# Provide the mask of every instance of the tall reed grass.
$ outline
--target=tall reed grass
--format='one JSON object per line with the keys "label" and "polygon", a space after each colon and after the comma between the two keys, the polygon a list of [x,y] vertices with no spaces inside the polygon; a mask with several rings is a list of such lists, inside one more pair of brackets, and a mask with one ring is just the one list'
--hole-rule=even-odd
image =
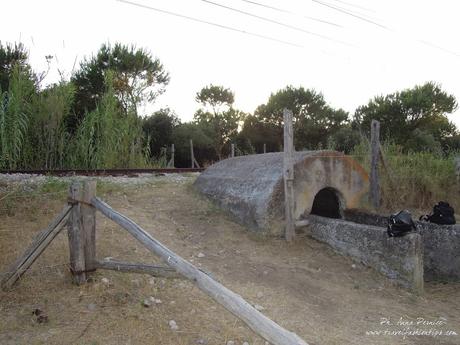
{"label": "tall reed grass", "polygon": [[119,103],[114,91],[112,78],[110,72],[107,76],[107,82],[108,88],[101,101],[95,110],[87,114],[79,127],[68,154],[71,167],[75,167],[91,169],[102,168],[115,168],[144,167],[148,165],[148,146],[145,142],[140,120],[135,114],[122,112],[119,106]]}
{"label": "tall reed grass", "polygon": [[[409,209],[416,213],[428,213],[434,204],[441,200],[449,202],[456,210],[460,210],[460,184],[456,176],[454,158],[460,153],[452,151],[446,154],[438,154],[427,152],[403,152],[400,146],[385,142],[382,146],[383,155],[386,162],[386,170],[380,163],[381,198],[383,210],[390,212],[402,209]],[[360,144],[355,147],[351,155],[362,164],[365,169],[369,171],[370,163],[370,147],[368,139],[362,139]]]}

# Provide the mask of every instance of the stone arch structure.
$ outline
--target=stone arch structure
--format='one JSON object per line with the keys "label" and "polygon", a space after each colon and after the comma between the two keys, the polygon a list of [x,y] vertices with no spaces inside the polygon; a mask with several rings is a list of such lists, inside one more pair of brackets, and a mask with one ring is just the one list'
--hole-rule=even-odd
{"label": "stone arch structure", "polygon": [[[283,152],[270,153],[235,157],[221,161],[209,167],[196,179],[195,186],[200,192],[214,200],[218,205],[232,214],[242,223],[254,230],[279,235],[284,232],[284,195],[283,172]],[[368,191],[368,175],[364,169],[350,157],[335,151],[303,151],[294,153],[294,166],[295,218],[299,219],[311,212],[316,196],[323,190],[334,191],[339,201],[339,213],[348,208],[358,208]]]}

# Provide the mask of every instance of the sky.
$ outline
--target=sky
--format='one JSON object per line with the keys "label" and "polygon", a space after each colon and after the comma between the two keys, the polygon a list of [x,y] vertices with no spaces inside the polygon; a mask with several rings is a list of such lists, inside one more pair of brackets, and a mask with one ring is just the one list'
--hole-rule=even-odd
{"label": "sky", "polygon": [[[130,0],[131,4],[117,0],[27,0],[0,0],[0,39],[3,43],[20,41],[30,50],[30,63],[36,71],[47,71],[46,55],[54,56],[44,84],[58,81],[60,73],[68,78],[82,59],[96,53],[102,43],[120,42],[146,48],[163,63],[171,78],[164,94],[143,110],[148,113],[168,106],[184,121],[190,121],[199,106],[195,100],[196,93],[204,86],[214,84],[230,88],[235,94],[235,107],[246,112],[253,112],[257,106],[266,102],[270,94],[289,85],[311,88],[322,93],[331,106],[344,109],[352,114],[357,107],[367,103],[371,98],[433,81],[460,100],[460,41],[458,37],[460,22],[457,18],[460,7],[459,1],[445,0],[257,0],[251,1],[235,0]],[[448,117],[460,128],[460,110]],[[167,14],[174,13],[221,26],[217,26]],[[266,19],[249,16],[240,11],[252,14]]]}

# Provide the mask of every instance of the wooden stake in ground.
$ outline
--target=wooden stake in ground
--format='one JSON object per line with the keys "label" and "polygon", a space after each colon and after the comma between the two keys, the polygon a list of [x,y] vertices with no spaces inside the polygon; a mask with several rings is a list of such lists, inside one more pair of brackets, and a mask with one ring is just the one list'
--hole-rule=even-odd
{"label": "wooden stake in ground", "polygon": [[283,170],[285,197],[285,237],[287,241],[293,241],[295,234],[294,209],[294,190],[293,186],[294,176],[293,153],[294,150],[293,145],[293,135],[292,112],[284,108],[283,114],[284,122],[284,147],[283,166]]}
{"label": "wooden stake in ground", "polygon": [[193,168],[198,167],[196,168],[200,168],[200,166],[196,159],[195,158],[194,154],[193,143],[192,139],[190,139],[190,143],[191,157],[191,167]]}
{"label": "wooden stake in ground", "polygon": [[201,290],[211,297],[244,322],[255,332],[274,345],[308,345],[305,341],[295,334],[283,328],[257,310],[247,302],[239,295],[233,292],[187,261],[173,252],[158,241],[133,221],[127,217],[114,210],[108,205],[98,198],[93,198],[92,203],[101,213],[125,229],[148,249],[161,258],[164,262],[198,286]]}
{"label": "wooden stake in ground", "polygon": [[380,153],[380,144],[379,140],[380,124],[377,120],[372,120],[371,125],[371,157],[370,180],[370,201],[375,210],[378,210],[380,206],[380,189],[378,169],[378,165]]}
{"label": "wooden stake in ground", "polygon": [[266,151],[266,145],[264,142],[263,147],[263,152],[265,155]]}
{"label": "wooden stake in ground", "polygon": [[68,222],[68,233],[70,257],[70,267],[73,277],[74,282],[78,285],[83,284],[86,280],[85,249],[85,239],[81,218],[81,203],[77,201],[82,199],[83,193],[81,183],[75,182],[71,184],[69,192],[69,198],[73,205]]}
{"label": "wooden stake in ground", "polygon": [[81,219],[81,223],[84,241],[85,269],[86,272],[95,270],[96,268],[95,264],[96,246],[96,209],[91,204],[91,200],[96,194],[96,180],[91,180],[89,181],[85,181],[83,185],[82,202],[80,206]]}
{"label": "wooden stake in ground", "polygon": [[168,168],[174,168],[175,162],[174,163],[175,153],[175,148],[174,144],[171,144],[171,157],[167,165]]}
{"label": "wooden stake in ground", "polygon": [[235,157],[235,148],[234,144],[231,144],[231,156],[232,158]]}

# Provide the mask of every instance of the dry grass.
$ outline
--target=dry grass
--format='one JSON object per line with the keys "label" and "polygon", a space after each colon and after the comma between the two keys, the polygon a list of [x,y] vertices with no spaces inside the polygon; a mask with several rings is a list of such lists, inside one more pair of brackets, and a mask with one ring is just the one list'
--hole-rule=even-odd
{"label": "dry grass", "polygon": [[[326,246],[301,235],[293,246],[279,239],[259,240],[192,191],[189,184],[165,182],[121,189],[115,188],[99,194],[115,208],[134,220],[162,242],[180,255],[213,274],[215,278],[250,302],[264,306],[263,313],[290,330],[294,331],[311,344],[372,344],[451,345],[460,343],[460,338],[444,337],[373,337],[364,335],[366,330],[378,329],[380,318],[447,318],[448,328],[460,332],[460,295],[459,284],[427,283],[425,296],[416,297],[394,286],[376,272],[359,265],[352,269],[352,261],[334,253]],[[92,277],[93,281],[81,287],[73,286],[66,265],[68,258],[66,234],[62,232],[12,292],[0,292],[0,344],[170,344],[180,345],[196,344],[201,338],[208,344],[225,344],[228,339],[240,345],[245,341],[261,345],[264,341],[233,316],[205,295],[188,281],[155,279],[152,285],[149,276],[98,270]],[[3,216],[0,226],[0,271],[5,269],[30,241],[35,233],[45,226],[61,207],[66,197],[62,196],[54,199],[37,199],[31,204],[22,203],[14,206],[14,214]],[[98,216],[97,232],[98,258],[111,257],[127,261],[152,263],[157,260],[129,235],[105,218]],[[49,318],[49,323],[37,324],[31,312],[37,307],[45,311]],[[151,296],[161,300],[161,304],[146,309],[141,302]],[[179,331],[172,331],[167,324],[172,319],[178,323]],[[204,259],[196,257],[199,252],[205,253]],[[109,279],[109,285],[102,282],[102,277]]]}

